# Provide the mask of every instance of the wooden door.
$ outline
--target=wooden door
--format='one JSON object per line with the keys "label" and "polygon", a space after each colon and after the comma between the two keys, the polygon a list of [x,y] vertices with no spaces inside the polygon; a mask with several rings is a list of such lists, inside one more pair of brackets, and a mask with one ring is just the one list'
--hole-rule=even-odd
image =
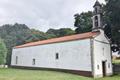
{"label": "wooden door", "polygon": [[103,77],[106,76],[106,62],[104,61],[103,60],[102,65]]}

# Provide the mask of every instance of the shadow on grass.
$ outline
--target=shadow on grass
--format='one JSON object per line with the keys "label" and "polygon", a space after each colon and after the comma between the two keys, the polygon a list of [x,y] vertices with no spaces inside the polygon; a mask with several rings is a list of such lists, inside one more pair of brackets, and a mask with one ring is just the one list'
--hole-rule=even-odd
{"label": "shadow on grass", "polygon": [[40,67],[42,68],[38,67],[26,67],[22,66],[21,68],[21,66],[17,67],[18,66],[13,66],[9,68],[18,69],[31,70],[35,70],[46,71],[50,71],[54,72],[52,71],[56,72],[60,72],[70,74],[79,75],[80,76],[92,78],[92,73],[91,72],[87,72],[86,70],[86,72],[84,71],[70,70],[63,69],[51,68],[44,68]]}

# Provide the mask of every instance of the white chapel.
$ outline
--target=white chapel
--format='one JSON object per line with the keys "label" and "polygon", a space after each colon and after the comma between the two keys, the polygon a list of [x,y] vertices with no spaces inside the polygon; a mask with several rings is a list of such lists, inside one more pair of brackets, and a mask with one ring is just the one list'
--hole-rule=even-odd
{"label": "white chapel", "polygon": [[78,34],[67,36],[56,38],[41,41],[33,42],[17,46],[14,47],[12,52],[11,65],[11,66],[16,67],[32,68],[45,69],[58,70],[67,71],[85,76],[100,77],[109,76],[113,74],[112,66],[111,53],[111,49],[110,42],[106,35],[104,33],[104,29],[103,31],[104,26],[102,20],[102,6],[97,0],[94,6],[94,8],[92,20],[93,20],[93,30],[90,32],[79,34]]}

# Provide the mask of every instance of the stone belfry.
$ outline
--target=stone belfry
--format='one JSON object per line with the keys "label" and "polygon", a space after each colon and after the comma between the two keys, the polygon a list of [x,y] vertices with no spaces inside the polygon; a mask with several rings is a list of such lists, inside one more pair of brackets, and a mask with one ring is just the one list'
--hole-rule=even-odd
{"label": "stone belfry", "polygon": [[93,15],[92,19],[93,23],[93,26],[92,30],[95,31],[101,29],[103,29],[103,17],[102,19],[103,15],[102,10],[102,6],[99,2],[98,0],[97,0],[94,5],[93,7],[94,7]]}

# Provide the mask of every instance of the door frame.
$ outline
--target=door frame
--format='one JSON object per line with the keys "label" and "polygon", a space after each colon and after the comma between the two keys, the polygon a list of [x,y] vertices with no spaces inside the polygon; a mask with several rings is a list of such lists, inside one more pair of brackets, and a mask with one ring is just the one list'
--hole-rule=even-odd
{"label": "door frame", "polygon": [[108,61],[102,61],[102,73],[103,77],[105,77],[107,73],[106,74],[107,70],[106,72],[107,69],[106,66],[106,62]]}

